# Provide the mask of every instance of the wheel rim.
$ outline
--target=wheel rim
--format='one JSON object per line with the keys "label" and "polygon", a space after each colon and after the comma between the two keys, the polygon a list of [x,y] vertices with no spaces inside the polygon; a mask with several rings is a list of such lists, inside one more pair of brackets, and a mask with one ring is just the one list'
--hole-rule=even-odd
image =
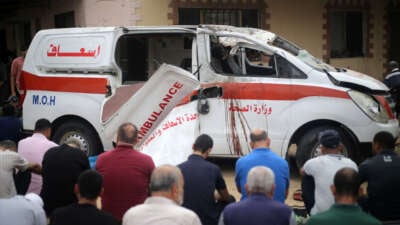
{"label": "wheel rim", "polygon": [[85,152],[86,155],[88,155],[89,149],[89,144],[86,138],[80,133],[76,131],[71,131],[66,133],[61,137],[60,142],[60,144],[64,143],[71,140],[77,143],[82,151]]}

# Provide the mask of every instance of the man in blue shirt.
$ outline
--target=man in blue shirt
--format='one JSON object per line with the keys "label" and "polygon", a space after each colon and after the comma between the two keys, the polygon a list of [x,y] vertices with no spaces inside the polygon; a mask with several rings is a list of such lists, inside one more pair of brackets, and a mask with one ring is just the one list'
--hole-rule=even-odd
{"label": "man in blue shirt", "polygon": [[241,200],[246,199],[247,195],[244,187],[246,183],[247,175],[251,168],[258,166],[265,166],[271,168],[275,175],[275,183],[276,187],[273,199],[279,201],[283,203],[287,196],[289,186],[289,182],[290,178],[288,164],[285,159],[284,159],[275,153],[269,148],[270,140],[268,136],[266,131],[262,129],[255,129],[251,132],[250,136],[252,152],[247,155],[242,157],[236,162],[235,173],[235,180],[238,191],[241,192],[242,196]]}
{"label": "man in blue shirt", "polygon": [[[228,191],[220,170],[218,166],[205,160],[211,151],[213,144],[212,138],[206,134],[201,134],[195,141],[193,145],[193,154],[189,156],[188,160],[177,166],[181,169],[184,179],[184,197],[183,206],[194,211],[199,217],[203,225],[216,225],[218,221],[220,210],[215,201],[219,200],[223,202],[229,202],[231,198]],[[221,198],[215,200],[214,193],[217,190]]]}
{"label": "man in blue shirt", "polygon": [[389,69],[389,73],[388,73],[383,81],[383,82],[390,90],[391,95],[396,104],[396,110],[397,116],[399,116],[400,110],[400,74],[399,65],[397,61],[389,61],[388,65]]}
{"label": "man in blue shirt", "polygon": [[263,166],[254,166],[249,172],[247,176],[247,182],[245,186],[246,191],[249,195],[248,198],[239,202],[228,205],[224,210],[219,221],[219,225],[240,225],[244,224],[249,225],[262,225],[266,224],[283,225],[295,225],[296,223],[295,215],[292,209],[283,203],[273,200],[272,199],[275,187],[274,180],[274,174],[271,169]]}
{"label": "man in blue shirt", "polygon": [[0,128],[1,126],[0,133],[0,141],[5,140],[11,140],[15,142],[17,144],[20,139],[20,134],[22,126],[20,119],[15,116],[15,113],[14,108],[11,104],[7,104],[3,106],[3,116],[0,116]]}
{"label": "man in blue shirt", "polygon": [[367,195],[359,199],[359,202],[363,209],[375,217],[382,221],[396,221],[398,225],[400,222],[400,197],[398,193],[400,189],[400,175],[399,171],[400,167],[400,156],[394,151],[396,143],[396,138],[388,132],[383,131],[378,133],[374,136],[372,144],[374,156],[361,163],[359,167],[359,171],[361,182],[367,182]]}

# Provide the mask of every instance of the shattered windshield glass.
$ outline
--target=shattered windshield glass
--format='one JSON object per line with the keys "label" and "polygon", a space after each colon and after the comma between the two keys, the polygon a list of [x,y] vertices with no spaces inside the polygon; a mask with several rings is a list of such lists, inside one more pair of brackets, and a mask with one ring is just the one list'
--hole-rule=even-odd
{"label": "shattered windshield glass", "polygon": [[277,36],[272,42],[271,44],[276,47],[281,48],[289,52],[295,56],[308,65],[312,67],[317,70],[321,71],[325,70],[330,71],[336,71],[335,68],[325,63],[320,59],[317,58],[312,55],[307,51],[304,49],[302,49],[294,44],[288,41],[281,37]]}

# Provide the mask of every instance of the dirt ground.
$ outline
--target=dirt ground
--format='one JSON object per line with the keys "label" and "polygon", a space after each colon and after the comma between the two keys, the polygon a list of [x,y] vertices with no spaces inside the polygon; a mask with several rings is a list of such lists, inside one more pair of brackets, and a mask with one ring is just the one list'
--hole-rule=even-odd
{"label": "dirt ground", "polygon": [[[234,159],[213,159],[212,162],[218,164],[222,170],[223,176],[228,187],[229,192],[234,196],[237,201],[239,201],[241,196],[241,194],[237,191],[235,181],[235,175],[234,168],[236,160]],[[292,173],[291,175],[289,192],[288,196],[286,200],[286,204],[292,207],[302,207],[304,206],[303,202],[294,200],[293,197],[293,193],[297,190],[301,188],[301,182],[299,175],[296,173]]]}

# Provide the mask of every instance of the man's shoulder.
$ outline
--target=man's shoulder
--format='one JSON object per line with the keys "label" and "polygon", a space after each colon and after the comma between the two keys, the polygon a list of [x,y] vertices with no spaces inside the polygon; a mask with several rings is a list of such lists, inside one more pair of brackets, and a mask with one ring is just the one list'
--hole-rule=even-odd
{"label": "man's shoulder", "polygon": [[153,203],[149,204],[143,203],[130,208],[126,212],[124,216],[124,217],[128,217],[132,216],[139,215],[145,212],[150,212],[155,208],[157,208],[157,210],[161,210],[164,212],[169,212],[175,214],[197,217],[196,213],[195,213],[191,210],[179,205],[173,204],[163,204]]}
{"label": "man's shoulder", "polygon": [[18,57],[16,57],[16,58],[12,60],[12,64],[18,63],[18,64],[23,62],[24,60],[24,58],[20,56]]}
{"label": "man's shoulder", "polygon": [[67,219],[67,220],[72,217],[78,217],[83,216],[90,217],[93,219],[98,221],[100,219],[107,221],[114,222],[111,224],[116,224],[116,222],[112,215],[107,212],[101,210],[96,208],[95,206],[87,205],[86,204],[82,205],[75,203],[55,209],[53,213],[52,214],[51,218],[60,220],[61,219]]}
{"label": "man's shoulder", "polygon": [[62,216],[66,214],[70,213],[70,212],[75,210],[74,204],[70,205],[68,205],[57,208],[52,212],[52,217],[57,217]]}
{"label": "man's shoulder", "polygon": [[254,207],[261,206],[260,205],[260,203],[265,206],[261,208],[264,208],[269,207],[270,210],[277,210],[283,212],[291,212],[292,210],[290,207],[283,203],[278,201],[272,200],[266,200],[262,201],[258,200],[254,200],[251,198],[246,198],[244,200],[227,205],[223,212],[232,212],[241,211],[244,209],[250,209],[250,210]]}
{"label": "man's shoulder", "polygon": [[[307,225],[314,225],[324,224],[328,225],[333,224],[338,224],[342,222],[345,222],[346,218],[344,218],[340,215],[348,215],[348,212],[346,211],[343,212],[342,210],[335,208],[331,208],[327,210],[327,211],[319,213],[315,215],[311,216],[307,223]],[[351,220],[356,224],[376,225],[381,224],[379,221],[370,215],[364,212],[360,209],[359,211],[356,211],[351,214]]]}
{"label": "man's shoulder", "polygon": [[322,162],[322,157],[324,156],[320,155],[322,156],[318,156],[313,158],[308,159],[305,163],[304,166],[305,167],[320,165]]}
{"label": "man's shoulder", "polygon": [[364,160],[359,166],[359,169],[362,170],[372,167],[378,166],[379,162],[381,161],[382,157],[381,155],[377,155],[373,156]]}
{"label": "man's shoulder", "polygon": [[16,152],[15,151],[7,150],[3,150],[5,151],[0,151],[0,156],[8,157],[23,158],[23,157]]}
{"label": "man's shoulder", "polygon": [[254,151],[254,150],[249,153],[241,157],[237,160],[237,163],[244,163],[250,161],[252,161],[258,159],[260,155],[265,155],[267,154],[267,150],[263,151],[262,150],[260,151]]}
{"label": "man's shoulder", "polygon": [[26,143],[30,143],[28,142],[32,141],[33,137],[31,136],[29,137],[27,137],[22,139],[18,142],[18,146],[22,145]]}
{"label": "man's shoulder", "polygon": [[211,170],[217,171],[221,171],[220,170],[219,166],[213,163],[206,160],[203,160],[199,163],[202,164],[207,168]]}
{"label": "man's shoulder", "polygon": [[400,70],[397,69],[397,70],[392,71],[386,75],[385,80],[393,78],[400,78]]}
{"label": "man's shoulder", "polygon": [[131,156],[132,160],[138,161],[139,162],[144,165],[154,165],[154,162],[151,156],[141,152],[137,150],[133,150]]}
{"label": "man's shoulder", "polygon": [[265,149],[265,151],[261,150],[262,151],[253,151],[246,155],[239,158],[236,163],[236,167],[245,167],[252,166],[252,164],[258,164],[262,165],[264,163],[266,164],[271,163],[275,164],[281,167],[288,167],[288,164],[286,160],[274,152],[270,149]]}
{"label": "man's shoulder", "polygon": [[58,146],[54,146],[48,149],[46,152],[44,157],[70,157],[77,158],[75,157],[83,158],[87,159],[87,156],[84,151],[81,150],[76,148],[71,147],[65,144]]}

